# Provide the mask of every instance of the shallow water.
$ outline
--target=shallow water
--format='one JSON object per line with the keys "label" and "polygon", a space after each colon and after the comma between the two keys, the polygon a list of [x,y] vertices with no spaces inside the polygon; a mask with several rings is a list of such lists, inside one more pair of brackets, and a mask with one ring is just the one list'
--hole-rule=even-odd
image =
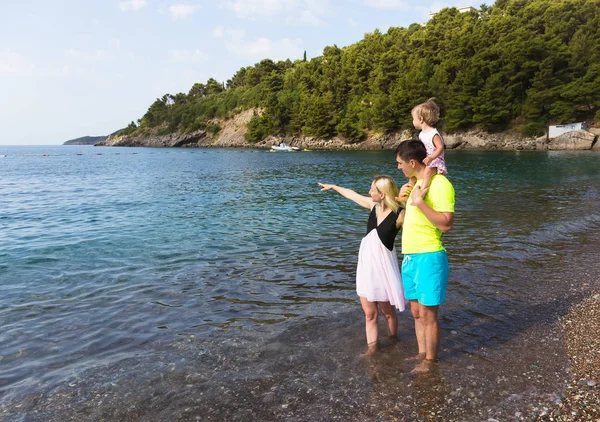
{"label": "shallow water", "polygon": [[568,362],[556,322],[570,304],[598,284],[597,248],[600,229],[600,154],[589,152],[448,152],[449,174],[457,192],[456,225],[444,239],[451,261],[450,287],[442,313],[443,343],[439,370],[430,377],[413,378],[404,358],[416,351],[408,313],[400,315],[400,344],[389,344],[378,358],[363,363],[357,357],[364,347],[363,321],[353,281],[359,242],[364,233],[367,215],[361,208],[331,192],[319,192],[316,181],[337,183],[366,194],[373,174],[387,173],[401,180],[391,151],[346,152],[314,151],[308,153],[274,154],[259,150],[60,147],[0,147],[0,233],[0,324],[0,417],[10,420],[55,420],[77,418],[96,420],[268,420],[518,420],[533,417],[558,398],[568,375]]}

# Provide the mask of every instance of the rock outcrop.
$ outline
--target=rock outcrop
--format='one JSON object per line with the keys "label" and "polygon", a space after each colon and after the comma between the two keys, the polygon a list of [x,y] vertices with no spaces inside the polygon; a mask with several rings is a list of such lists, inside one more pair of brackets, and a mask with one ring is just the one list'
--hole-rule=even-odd
{"label": "rock outcrop", "polygon": [[196,147],[201,146],[202,141],[208,137],[208,133],[204,130],[202,130],[186,134],[176,133],[172,134],[162,135],[132,136],[122,136],[116,135],[108,137],[105,141],[96,144],[96,146],[112,146],[135,147]]}
{"label": "rock outcrop", "polygon": [[548,145],[549,150],[591,150],[596,136],[592,133],[585,130],[577,130],[565,133],[557,137],[552,139]]}

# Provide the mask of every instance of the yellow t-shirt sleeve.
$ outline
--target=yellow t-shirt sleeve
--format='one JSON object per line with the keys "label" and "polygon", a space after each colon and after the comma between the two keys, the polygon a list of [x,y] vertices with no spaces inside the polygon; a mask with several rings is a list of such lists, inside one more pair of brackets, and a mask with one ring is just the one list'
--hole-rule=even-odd
{"label": "yellow t-shirt sleeve", "polygon": [[[429,193],[426,197],[426,202],[429,202],[429,206],[434,210],[438,212],[454,212],[455,204],[455,192],[453,187],[446,177],[437,175],[432,178],[429,189]],[[427,201],[428,198],[431,201]]]}

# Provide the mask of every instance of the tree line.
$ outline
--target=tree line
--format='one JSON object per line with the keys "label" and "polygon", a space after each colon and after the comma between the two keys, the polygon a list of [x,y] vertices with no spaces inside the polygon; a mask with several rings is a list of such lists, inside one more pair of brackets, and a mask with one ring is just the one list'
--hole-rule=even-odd
{"label": "tree line", "polygon": [[549,123],[563,123],[600,118],[600,0],[497,0],[493,6],[482,5],[479,10],[461,13],[455,8],[443,9],[424,25],[415,23],[406,28],[393,26],[383,33],[376,29],[357,43],[341,48],[335,45],[325,47],[321,56],[305,60],[275,62],[267,58],[252,66],[242,67],[225,84],[212,79],[192,86],[188,93],[167,94],[155,101],[137,124],[133,122],[120,134],[188,132],[205,129],[217,134],[220,128],[210,121],[215,118],[228,118],[250,108],[261,109],[250,120],[246,136],[247,142],[257,142],[269,135],[303,135],[324,138],[343,136],[351,142],[360,140],[370,132],[389,132],[412,127],[410,113],[413,106],[433,96],[442,108],[442,128],[448,133],[477,127],[491,132],[513,130],[528,136],[542,135]]}

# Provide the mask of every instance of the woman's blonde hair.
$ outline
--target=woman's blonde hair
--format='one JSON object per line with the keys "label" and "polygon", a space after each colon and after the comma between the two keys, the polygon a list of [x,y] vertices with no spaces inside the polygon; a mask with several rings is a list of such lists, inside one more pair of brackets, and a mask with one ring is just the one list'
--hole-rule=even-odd
{"label": "woman's blonde hair", "polygon": [[380,193],[384,194],[384,203],[396,213],[401,208],[401,204],[395,199],[399,194],[399,188],[394,179],[388,176],[384,175],[376,175],[373,180],[375,186]]}
{"label": "woman's blonde hair", "polygon": [[440,107],[434,102],[435,98],[431,98],[427,100],[427,101],[416,106],[412,109],[411,113],[416,115],[418,117],[422,118],[424,122],[428,125],[432,127],[439,121],[440,111]]}

